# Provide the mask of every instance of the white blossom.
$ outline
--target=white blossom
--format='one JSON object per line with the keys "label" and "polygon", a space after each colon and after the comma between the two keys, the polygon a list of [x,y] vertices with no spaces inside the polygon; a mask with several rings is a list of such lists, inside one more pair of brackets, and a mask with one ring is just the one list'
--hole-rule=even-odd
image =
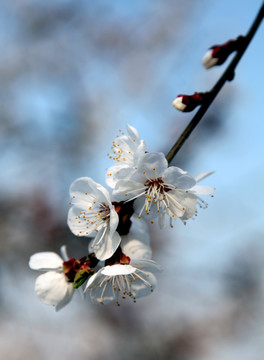
{"label": "white blossom", "polygon": [[123,253],[133,259],[137,258],[144,259],[151,259],[152,255],[150,244],[150,238],[147,223],[142,219],[138,220],[138,216],[134,215],[131,218],[132,224],[129,234],[121,237],[121,246]]}
{"label": "white blossom", "polygon": [[29,263],[29,267],[34,270],[47,271],[43,274],[37,277],[35,284],[35,291],[40,301],[48,305],[53,305],[57,311],[64,307],[71,300],[74,291],[73,282],[69,282],[63,271],[63,260],[60,256],[53,252],[41,252],[35,254],[30,257]]}
{"label": "white blossom", "polygon": [[68,215],[68,225],[73,233],[78,236],[95,236],[90,248],[95,253],[97,258],[101,260],[104,260],[112,256],[118,247],[121,240],[120,236],[116,230],[118,225],[119,219],[114,206],[111,202],[109,193],[104,187],[87,177],[83,177],[75,180],[70,187],[70,194],[72,198],[71,203],[73,205],[70,209]]}
{"label": "white blossom", "polygon": [[121,179],[126,179],[131,177],[136,171],[138,162],[141,156],[145,154],[145,144],[144,140],[141,140],[138,131],[133,127],[127,124],[126,128],[127,128],[128,135],[122,134],[121,136],[117,136],[113,142],[113,147],[112,145],[113,155],[108,154],[109,157],[117,163],[109,168],[106,177],[106,182],[109,187],[114,188],[117,181]]}
{"label": "white blossom", "polygon": [[117,198],[130,200],[135,200],[134,207],[139,217],[148,215],[152,219],[160,215],[160,224],[162,227],[165,213],[170,217],[170,222],[174,219],[180,218],[185,221],[192,217],[196,212],[196,207],[197,203],[201,207],[207,207],[207,204],[197,195],[208,195],[213,193],[214,188],[207,186],[196,185],[196,183],[212,173],[212,172],[203,173],[195,179],[185,171],[177,167],[172,166],[168,168],[168,163],[163,153],[152,152],[144,155],[141,159],[138,165],[138,171],[132,179],[128,180],[121,180],[117,183],[113,193]]}
{"label": "white blossom", "polygon": [[146,296],[152,293],[156,285],[156,279],[153,273],[161,270],[158,264],[151,260],[145,259],[134,259],[128,264],[117,264],[105,266],[92,276],[91,276],[84,291],[90,290],[90,295],[92,302],[100,304],[105,304],[114,300],[119,306],[119,300],[121,296],[124,300],[127,297],[132,298],[136,303],[136,299],[140,297]]}

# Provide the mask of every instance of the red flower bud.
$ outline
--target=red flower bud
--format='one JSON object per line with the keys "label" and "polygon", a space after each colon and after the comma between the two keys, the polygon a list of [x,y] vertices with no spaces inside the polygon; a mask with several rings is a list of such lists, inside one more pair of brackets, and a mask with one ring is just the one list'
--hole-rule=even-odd
{"label": "red flower bud", "polygon": [[229,55],[233,52],[238,50],[241,46],[243,42],[244,38],[243,36],[239,36],[237,39],[233,39],[221,45],[216,45],[212,46],[204,56],[202,61],[204,66],[208,69],[214,66],[223,64]]}
{"label": "red flower bud", "polygon": [[173,101],[172,105],[177,109],[184,112],[189,112],[193,111],[196,107],[202,104],[208,94],[208,93],[196,93],[192,95],[178,95],[176,99]]}

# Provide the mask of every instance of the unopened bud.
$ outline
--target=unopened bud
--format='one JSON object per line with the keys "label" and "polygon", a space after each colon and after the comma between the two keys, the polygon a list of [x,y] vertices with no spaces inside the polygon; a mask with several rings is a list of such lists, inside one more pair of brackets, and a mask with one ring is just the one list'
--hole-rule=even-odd
{"label": "unopened bud", "polygon": [[221,45],[215,45],[210,48],[204,56],[202,60],[204,66],[208,69],[216,65],[220,65],[224,63],[228,56],[233,52],[238,50],[243,42],[244,38],[243,36],[239,36],[237,39],[233,39]]}
{"label": "unopened bud", "polygon": [[176,99],[173,101],[172,105],[177,109],[183,112],[189,112],[193,111],[196,107],[202,104],[208,94],[208,93],[196,93],[192,95],[178,95]]}

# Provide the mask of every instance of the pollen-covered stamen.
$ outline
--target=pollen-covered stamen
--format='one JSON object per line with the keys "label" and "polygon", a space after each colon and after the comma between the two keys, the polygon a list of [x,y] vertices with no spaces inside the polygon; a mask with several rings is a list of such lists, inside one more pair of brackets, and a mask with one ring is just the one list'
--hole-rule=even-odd
{"label": "pollen-covered stamen", "polygon": [[169,185],[165,184],[161,177],[154,179],[148,179],[145,183],[145,202],[140,212],[139,216],[142,216],[141,215],[144,209],[148,215],[153,202],[156,206],[156,211],[159,212],[166,197],[166,193],[172,189],[173,188]]}
{"label": "pollen-covered stamen", "polygon": [[100,205],[99,212],[100,216],[99,214],[100,219],[104,221],[108,221],[110,218],[110,210],[109,205],[105,204],[106,203],[101,203]]}
{"label": "pollen-covered stamen", "polygon": [[110,209],[108,205],[104,203],[98,203],[97,205],[96,203],[94,208],[91,207],[86,211],[81,212],[83,222],[84,221],[86,221],[86,225],[87,233],[90,232],[94,231],[98,232],[100,230],[104,227],[105,227],[105,222],[111,221],[110,220]]}

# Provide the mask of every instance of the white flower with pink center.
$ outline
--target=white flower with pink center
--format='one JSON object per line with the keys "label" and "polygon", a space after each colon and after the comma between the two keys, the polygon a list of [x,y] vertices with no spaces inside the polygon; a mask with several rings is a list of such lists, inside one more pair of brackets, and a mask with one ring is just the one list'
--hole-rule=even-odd
{"label": "white flower with pink center", "polygon": [[116,163],[115,165],[111,166],[108,170],[106,178],[106,182],[109,187],[114,188],[118,180],[130,178],[136,171],[138,162],[141,156],[145,154],[145,144],[144,140],[141,140],[138,131],[133,127],[127,124],[127,129],[128,135],[122,134],[121,136],[117,136],[113,142],[112,151],[113,149],[113,154],[108,154],[109,158],[115,161]]}
{"label": "white flower with pink center", "polygon": [[147,215],[152,219],[160,215],[160,225],[163,225],[164,214],[169,215],[171,224],[173,219],[180,218],[185,221],[192,217],[196,212],[197,203],[201,207],[207,207],[207,204],[198,195],[209,195],[213,193],[214,187],[197,185],[195,184],[213,172],[206,172],[199,175],[196,179],[181,169],[173,166],[168,167],[168,163],[163,153],[152,152],[148,153],[141,157],[138,166],[138,171],[131,180],[120,180],[116,185],[113,194],[117,199],[121,199],[134,200],[134,208],[139,217]]}
{"label": "white flower with pink center", "polygon": [[135,259],[126,264],[120,264],[108,265],[99,270],[97,273],[89,278],[85,291],[90,290],[90,296],[93,303],[104,304],[114,301],[119,305],[119,298],[131,297],[135,303],[137,298],[146,296],[152,293],[156,285],[156,279],[153,273],[161,271],[161,269],[158,264],[151,260],[145,259]]}
{"label": "white flower with pink center", "polygon": [[104,187],[87,177],[83,177],[75,180],[70,187],[71,204],[73,204],[68,213],[68,224],[71,230],[75,235],[80,236],[95,237],[90,247],[98,259],[103,260],[110,258],[119,246],[121,240],[120,236],[116,230],[118,225],[119,219],[116,211],[114,205],[112,205],[109,193]]}

